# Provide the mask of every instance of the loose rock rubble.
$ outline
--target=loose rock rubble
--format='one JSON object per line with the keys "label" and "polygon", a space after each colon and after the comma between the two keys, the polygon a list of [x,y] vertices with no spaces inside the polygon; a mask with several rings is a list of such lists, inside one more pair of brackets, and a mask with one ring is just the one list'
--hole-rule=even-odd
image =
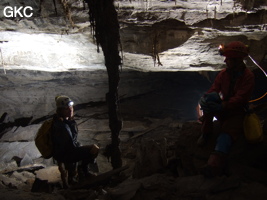
{"label": "loose rock rubble", "polygon": [[[80,140],[87,144],[92,143],[99,144],[101,152],[97,160],[99,168],[98,176],[81,182],[68,189],[62,189],[62,184],[57,166],[52,159],[46,160],[41,158],[33,143],[34,133],[39,125],[32,125],[17,129],[18,133],[12,135],[8,132],[3,135],[0,146],[6,145],[8,157],[3,154],[5,159],[12,158],[9,162],[1,162],[0,189],[0,199],[7,199],[92,199],[115,200],[172,199],[179,199],[188,200],[203,199],[207,200],[218,199],[263,199],[267,194],[267,165],[266,161],[267,151],[266,129],[263,142],[256,144],[248,144],[243,137],[236,143],[229,157],[229,173],[220,177],[208,179],[199,174],[199,168],[205,164],[213,147],[218,129],[215,128],[214,136],[207,146],[200,148],[195,144],[200,134],[200,123],[196,121],[183,122],[170,118],[137,118],[132,115],[124,115],[124,127],[121,132],[121,146],[123,165],[122,169],[112,170],[111,165],[102,154],[106,144],[110,143],[110,135],[108,125],[107,115],[103,114],[96,117],[84,117],[89,113],[105,113],[106,106],[98,106],[96,107],[86,107],[77,111],[76,116],[80,129]],[[29,141],[12,141],[12,137],[17,139],[21,136]],[[22,151],[27,152],[23,158],[19,156]],[[20,148],[16,155],[15,146]],[[27,138],[24,134],[27,129]]]}

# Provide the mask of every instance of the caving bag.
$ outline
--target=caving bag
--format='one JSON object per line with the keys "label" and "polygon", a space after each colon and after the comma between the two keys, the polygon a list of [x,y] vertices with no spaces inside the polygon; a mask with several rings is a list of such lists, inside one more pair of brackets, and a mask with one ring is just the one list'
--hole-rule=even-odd
{"label": "caving bag", "polygon": [[53,153],[52,136],[52,131],[53,119],[48,119],[50,120],[47,120],[42,124],[37,133],[35,139],[35,144],[41,154],[43,158],[48,159],[52,157]]}
{"label": "caving bag", "polygon": [[252,112],[253,113],[248,113],[245,115],[244,124],[244,132],[246,140],[251,143],[256,143],[262,141],[263,137],[263,131],[259,117],[254,113]]}

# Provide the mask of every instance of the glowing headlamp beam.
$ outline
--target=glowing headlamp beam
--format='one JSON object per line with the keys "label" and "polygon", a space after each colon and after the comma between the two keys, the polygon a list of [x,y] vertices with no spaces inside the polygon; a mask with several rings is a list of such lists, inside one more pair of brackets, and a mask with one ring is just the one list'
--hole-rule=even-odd
{"label": "glowing headlamp beam", "polygon": [[74,104],[73,100],[72,102],[71,100],[68,104],[69,107],[73,106]]}

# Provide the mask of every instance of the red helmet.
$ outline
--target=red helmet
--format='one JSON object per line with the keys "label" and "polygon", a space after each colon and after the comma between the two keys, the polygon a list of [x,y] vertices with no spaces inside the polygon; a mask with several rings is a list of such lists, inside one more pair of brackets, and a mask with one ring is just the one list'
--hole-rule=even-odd
{"label": "red helmet", "polygon": [[234,41],[226,45],[220,45],[219,50],[220,54],[226,57],[235,58],[243,58],[247,56],[248,56],[248,46],[243,43],[238,41]]}

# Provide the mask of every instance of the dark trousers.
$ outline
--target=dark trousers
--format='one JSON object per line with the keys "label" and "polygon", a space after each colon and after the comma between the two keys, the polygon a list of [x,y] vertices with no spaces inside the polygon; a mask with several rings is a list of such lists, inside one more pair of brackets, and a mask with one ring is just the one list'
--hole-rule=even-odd
{"label": "dark trousers", "polygon": [[209,113],[204,113],[202,121],[202,127],[201,132],[204,134],[211,134],[213,131],[213,117],[216,117],[217,119],[220,123],[221,133],[225,133],[230,135],[233,141],[236,141],[238,137],[243,131],[243,124],[245,113],[227,114],[228,115],[221,113],[223,114]]}
{"label": "dark trousers", "polygon": [[95,162],[95,158],[97,157],[97,154],[93,154],[91,153],[92,145],[86,145],[88,146],[83,146],[74,148],[73,150],[67,153],[66,154],[62,159],[62,162],[67,164],[68,166],[70,162],[71,163],[76,163],[81,161],[81,166],[83,171],[86,172],[89,164]]}

